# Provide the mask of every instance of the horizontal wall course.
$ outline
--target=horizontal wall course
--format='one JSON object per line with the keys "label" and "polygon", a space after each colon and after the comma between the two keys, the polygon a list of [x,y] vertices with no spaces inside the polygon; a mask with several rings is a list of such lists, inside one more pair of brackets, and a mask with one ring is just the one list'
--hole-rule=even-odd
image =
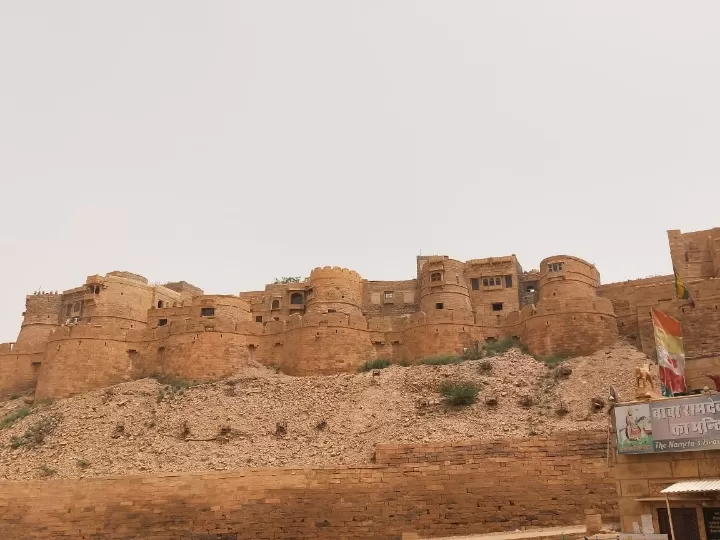
{"label": "horizontal wall course", "polygon": [[[209,533],[238,533],[238,538],[271,539],[320,539],[392,537],[411,526],[428,537],[505,530],[527,525],[548,526],[583,522],[586,507],[614,511],[615,486],[605,467],[605,453],[580,446],[580,455],[538,458],[528,463],[525,451],[514,452],[519,443],[529,450],[559,445],[551,439],[523,441],[503,441],[508,457],[482,461],[483,449],[498,447],[498,442],[472,444],[432,445],[437,454],[452,452],[456,460],[428,462],[433,452],[425,445],[406,445],[400,462],[366,467],[310,469],[271,469],[188,473],[147,477],[123,477],[0,483],[0,538],[21,537],[28,540],[67,540],[102,535],[103,540],[124,540],[141,537],[146,540],[194,539]],[[562,443],[580,438],[603,441],[604,433],[590,432],[569,436],[557,434]],[[567,471],[589,471],[570,475]]]}

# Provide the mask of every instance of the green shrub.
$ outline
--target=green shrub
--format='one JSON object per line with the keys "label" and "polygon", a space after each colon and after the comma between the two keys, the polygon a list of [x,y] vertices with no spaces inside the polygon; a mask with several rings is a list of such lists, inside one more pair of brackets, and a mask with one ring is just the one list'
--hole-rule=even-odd
{"label": "green shrub", "polygon": [[185,390],[199,385],[200,383],[193,381],[189,381],[181,378],[167,377],[156,375],[152,376],[161,384],[165,385],[165,389],[159,389],[157,395],[156,401],[159,403],[166,397],[169,399],[174,399],[176,395],[180,396],[184,394]]}
{"label": "green shrub", "polygon": [[18,394],[11,394],[9,397],[10,400],[14,400],[19,398],[21,396]]}
{"label": "green shrub", "polygon": [[369,360],[362,364],[359,369],[360,372],[365,372],[370,371],[376,369],[383,369],[391,366],[391,362],[386,359],[377,359],[373,360]]}
{"label": "green shrub", "polygon": [[513,337],[509,337],[494,341],[489,341],[484,344],[483,349],[485,352],[485,356],[494,356],[503,354],[513,348],[517,348],[526,353],[528,348],[517,338]]}
{"label": "green shrub", "polygon": [[426,365],[447,365],[460,363],[465,360],[460,356],[454,355],[438,355],[436,356],[428,357],[420,360],[419,364]]}
{"label": "green shrub", "polygon": [[479,386],[471,382],[446,382],[440,386],[439,391],[446,403],[452,406],[465,406],[473,404],[477,400],[477,396],[480,390]]}
{"label": "green shrub", "polygon": [[5,416],[0,422],[0,429],[4,429],[9,427],[19,420],[29,415],[31,411],[30,407],[25,406],[12,412]]}
{"label": "green shrub", "polygon": [[401,360],[396,364],[402,367],[407,367],[413,364],[406,360]]}
{"label": "green shrub", "polygon": [[90,462],[86,460],[81,458],[76,460],[76,465],[83,470],[88,468],[90,466]]}
{"label": "green shrub", "polygon": [[462,360],[477,360],[483,357],[482,349],[480,349],[475,347],[471,347],[464,350],[461,355]]}
{"label": "green shrub", "polygon": [[32,448],[43,444],[47,436],[52,433],[59,424],[62,418],[60,414],[57,413],[46,416],[27,428],[21,437],[13,436],[10,444],[12,448],[17,448],[21,446],[25,446]]}
{"label": "green shrub", "polygon": [[548,366],[551,367],[571,358],[573,357],[568,353],[561,352],[543,357],[536,358],[543,362]]}
{"label": "green shrub", "polygon": [[52,476],[56,474],[57,472],[56,470],[46,465],[41,465],[39,468],[41,476],[46,477]]}
{"label": "green shrub", "polygon": [[43,398],[33,403],[33,407],[37,407],[49,405],[53,403],[54,402],[54,398]]}

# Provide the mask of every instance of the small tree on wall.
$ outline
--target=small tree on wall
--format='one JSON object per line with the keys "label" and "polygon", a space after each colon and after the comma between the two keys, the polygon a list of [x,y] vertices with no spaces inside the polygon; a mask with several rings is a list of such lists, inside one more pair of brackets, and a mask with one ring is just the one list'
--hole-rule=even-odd
{"label": "small tree on wall", "polygon": [[299,276],[295,276],[293,277],[287,277],[275,278],[274,283],[275,284],[279,284],[298,283],[304,280]]}

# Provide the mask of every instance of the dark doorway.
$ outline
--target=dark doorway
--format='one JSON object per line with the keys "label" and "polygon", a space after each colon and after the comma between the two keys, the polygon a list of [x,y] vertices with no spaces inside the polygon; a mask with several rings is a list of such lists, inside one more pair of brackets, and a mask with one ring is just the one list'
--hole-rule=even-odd
{"label": "dark doorway", "polygon": [[[697,512],[695,508],[672,508],[672,514],[673,524],[678,540],[701,540],[697,516]],[[668,534],[669,540],[674,540],[671,533],[667,510],[666,508],[658,508],[658,521],[661,534]]]}

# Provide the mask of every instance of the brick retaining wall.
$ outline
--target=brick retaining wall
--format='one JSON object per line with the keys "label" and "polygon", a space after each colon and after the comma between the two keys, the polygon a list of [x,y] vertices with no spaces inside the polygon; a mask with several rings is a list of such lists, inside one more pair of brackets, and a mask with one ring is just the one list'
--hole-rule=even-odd
{"label": "brick retaining wall", "polygon": [[173,474],[142,477],[120,477],[13,482],[0,482],[0,539],[49,540],[123,540],[356,539],[399,538],[402,532],[413,528],[423,535],[454,535],[514,529],[529,526],[553,526],[583,522],[586,508],[608,515],[616,513],[614,481],[605,463],[605,432],[577,433],[513,440],[419,445],[381,445],[377,449],[375,466],[328,469],[267,469]]}

